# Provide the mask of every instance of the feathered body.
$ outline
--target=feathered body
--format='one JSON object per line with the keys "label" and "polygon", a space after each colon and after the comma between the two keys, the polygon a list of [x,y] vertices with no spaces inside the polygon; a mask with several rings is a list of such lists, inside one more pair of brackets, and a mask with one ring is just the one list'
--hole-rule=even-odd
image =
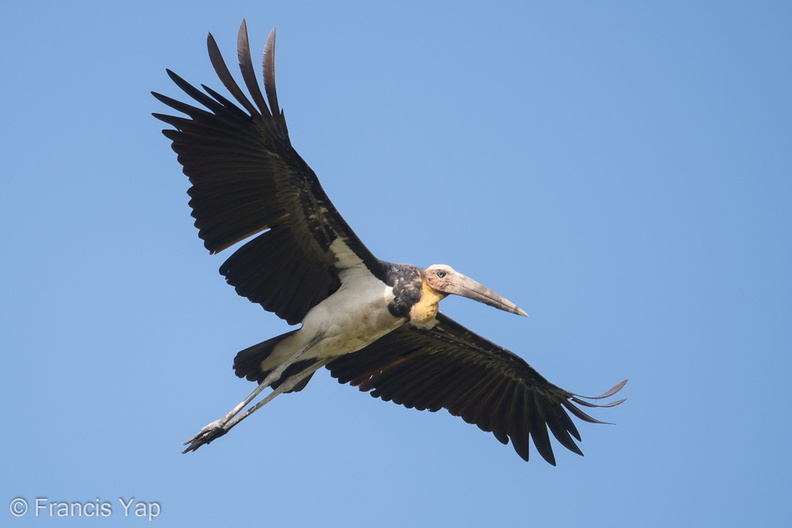
{"label": "feathered body", "polygon": [[[196,228],[211,254],[245,241],[221,266],[220,272],[239,294],[300,328],[240,351],[233,364],[237,375],[259,383],[257,389],[223,418],[208,425],[189,441],[188,452],[214,440],[279,393],[303,389],[317,369],[325,366],[341,383],[349,383],[377,397],[415,408],[436,411],[443,408],[493,434],[504,444],[510,440],[520,457],[529,460],[529,437],[546,461],[555,463],[547,429],[567,448],[582,455],[574,440],[581,437],[566,411],[585,421],[598,423],[576,406],[613,406],[622,401],[599,405],[551,384],[520,357],[476,334],[437,311],[441,300],[449,294],[461,295],[515,314],[526,315],[518,306],[448,266],[435,264],[426,268],[380,261],[367,249],[331,203],[312,170],[292,147],[283,113],[279,108],[274,79],[274,30],[266,42],[263,64],[264,94],[260,90],[251,59],[245,22],[238,33],[238,57],[247,95],[232,77],[211,34],[208,40],[210,61],[235,103],[207,86],[202,92],[168,70],[173,81],[200,106],[195,106],[155,93],[159,100],[187,117],[154,114],[174,128],[164,130],[192,186],[188,191]],[[274,392],[240,415],[240,411],[268,386]],[[609,397],[619,391],[624,382],[594,399]]]}

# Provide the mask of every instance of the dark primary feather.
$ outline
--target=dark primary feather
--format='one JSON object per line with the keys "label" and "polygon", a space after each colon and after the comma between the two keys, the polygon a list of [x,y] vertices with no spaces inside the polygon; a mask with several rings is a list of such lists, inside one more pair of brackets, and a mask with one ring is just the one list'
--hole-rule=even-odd
{"label": "dark primary feather", "polygon": [[[565,409],[584,421],[600,423],[575,406],[572,402],[593,407],[618,405],[622,400],[603,405],[591,403],[550,383],[520,357],[472,332],[442,314],[438,314],[436,326],[428,330],[407,324],[401,327],[359,351],[334,360],[327,367],[340,383],[349,383],[382,399],[420,410],[436,411],[443,408],[486,431],[491,432],[504,444],[510,439],[515,450],[526,461],[529,457],[529,436],[542,457],[550,463],[556,464],[547,428],[563,446],[578,454],[583,454],[573,439],[581,439],[578,431]],[[623,387],[625,381],[604,394],[592,400],[611,396]]]}
{"label": "dark primary feather", "polygon": [[294,324],[302,320],[307,311],[337,290],[340,285],[336,257],[328,247],[337,238],[343,240],[375,275],[381,274],[381,264],[365,247],[330,202],[314,173],[291,146],[284,116],[277,103],[274,74],[274,29],[268,38],[263,61],[265,97],[259,88],[250,55],[246,27],[243,21],[238,36],[239,65],[249,99],[232,77],[212,36],[207,37],[210,59],[221,82],[242,108],[205,85],[205,94],[172,72],[168,72],[173,81],[203,109],[154,92],[159,100],[187,117],[153,114],[174,128],[162,131],[172,142],[172,147],[192,184],[188,192],[195,224],[208,250],[213,254],[258,234],[240,248],[221,266],[220,271],[239,294]]}

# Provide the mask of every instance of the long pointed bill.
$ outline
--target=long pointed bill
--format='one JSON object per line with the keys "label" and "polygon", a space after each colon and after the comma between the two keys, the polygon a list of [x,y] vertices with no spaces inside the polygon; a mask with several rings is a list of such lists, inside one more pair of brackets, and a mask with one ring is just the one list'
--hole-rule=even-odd
{"label": "long pointed bill", "polygon": [[511,302],[498,294],[472,279],[457,272],[455,272],[450,282],[443,290],[446,293],[458,295],[472,299],[502,310],[523,316],[528,316],[528,314]]}

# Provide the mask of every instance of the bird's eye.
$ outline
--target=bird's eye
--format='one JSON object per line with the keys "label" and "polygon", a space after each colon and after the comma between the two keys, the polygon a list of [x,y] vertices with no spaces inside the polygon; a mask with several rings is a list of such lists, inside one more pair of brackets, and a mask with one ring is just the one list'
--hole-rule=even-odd
{"label": "bird's eye", "polygon": [[446,271],[442,270],[438,270],[436,273],[437,277],[442,278],[446,276]]}

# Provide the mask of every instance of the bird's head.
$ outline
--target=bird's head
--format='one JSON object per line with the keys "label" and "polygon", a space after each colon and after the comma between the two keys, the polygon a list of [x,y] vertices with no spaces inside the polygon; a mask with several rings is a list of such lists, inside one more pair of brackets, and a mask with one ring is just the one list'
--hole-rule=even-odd
{"label": "bird's head", "polygon": [[451,294],[458,295],[472,299],[502,310],[524,316],[528,314],[508,300],[479,283],[460,273],[449,266],[441,264],[435,264],[425,269],[423,275],[425,285],[444,296]]}

